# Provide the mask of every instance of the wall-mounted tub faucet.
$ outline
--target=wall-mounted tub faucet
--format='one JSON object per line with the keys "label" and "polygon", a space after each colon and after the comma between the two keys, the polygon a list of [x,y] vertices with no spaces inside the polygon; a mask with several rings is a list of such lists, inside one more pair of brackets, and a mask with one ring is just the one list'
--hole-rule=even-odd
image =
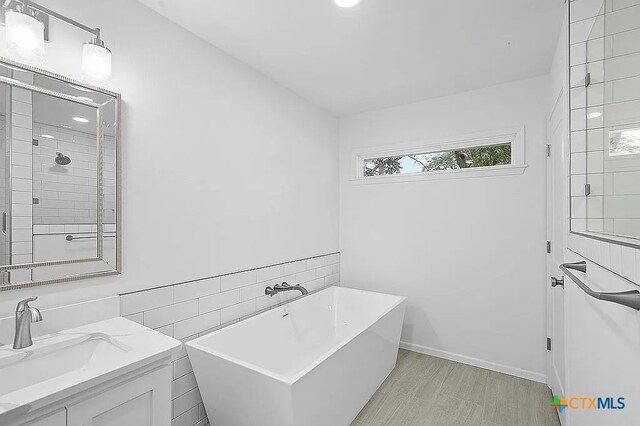
{"label": "wall-mounted tub faucet", "polygon": [[308,292],[305,288],[300,285],[290,286],[288,283],[284,282],[281,284],[276,285],[273,287],[265,287],[265,295],[268,295],[272,297],[280,292],[295,290],[300,291],[304,295],[308,294]]}
{"label": "wall-mounted tub faucet", "polygon": [[33,344],[31,334],[31,322],[38,322],[42,321],[42,316],[40,311],[36,308],[28,306],[30,302],[37,300],[37,296],[20,301],[17,305],[15,315],[16,325],[13,349],[21,349],[29,347]]}

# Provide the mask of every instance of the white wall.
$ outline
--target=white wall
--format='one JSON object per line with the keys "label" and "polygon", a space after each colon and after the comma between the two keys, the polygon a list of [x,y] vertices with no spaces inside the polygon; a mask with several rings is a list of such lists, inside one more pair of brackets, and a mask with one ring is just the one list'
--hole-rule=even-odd
{"label": "white wall", "polygon": [[[542,77],[502,85],[457,95],[344,118],[340,121],[341,285],[403,295],[409,297],[402,340],[416,349],[544,381],[545,367],[545,120],[549,79]],[[352,149],[405,142],[435,139],[521,125],[526,125],[526,162],[529,166],[523,175],[464,179],[435,180],[403,183],[357,185],[349,180]]]}
{"label": "white wall", "polygon": [[[105,42],[113,52],[113,90],[123,95],[123,178],[124,272],[120,277],[78,282],[0,294],[0,317],[12,314],[17,300],[30,295],[40,296],[37,306],[45,307],[121,293],[127,291],[206,277],[224,273],[338,251],[338,156],[336,119],[256,72],[134,1],[67,0],[63,2],[46,0],[43,4],[89,25],[102,27]],[[53,22],[52,41],[47,47],[47,69],[79,79],[81,46],[88,36],[58,22]]]}

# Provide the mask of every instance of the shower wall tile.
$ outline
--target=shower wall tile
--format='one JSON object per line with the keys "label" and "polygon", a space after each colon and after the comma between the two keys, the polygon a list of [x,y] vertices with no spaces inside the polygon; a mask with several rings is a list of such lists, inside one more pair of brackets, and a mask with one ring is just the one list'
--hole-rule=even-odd
{"label": "shower wall tile", "polygon": [[[38,141],[38,146],[33,146],[33,196],[39,199],[39,204],[34,206],[34,223],[46,225],[57,224],[95,224],[97,220],[97,160],[96,135],[34,122],[33,131],[33,138]],[[115,177],[114,158],[105,154],[104,177],[104,191],[106,195],[104,201],[104,223],[111,223],[115,222],[115,197],[107,194],[115,194]],[[54,163],[58,152],[70,158],[72,163],[63,166]],[[105,153],[112,152],[114,144],[113,138],[105,137]]]}
{"label": "shower wall tile", "polygon": [[212,312],[200,314],[192,318],[181,321],[174,324],[174,337],[177,339],[183,339],[216,327],[221,324],[221,311],[212,311]]}
{"label": "shower wall tile", "polygon": [[285,265],[285,275],[290,275],[298,273],[306,270],[307,266],[305,261],[297,261],[299,262],[295,262]]}
{"label": "shower wall tile", "polygon": [[221,290],[224,291],[242,287],[248,285],[253,284],[257,282],[257,274],[255,270],[249,271],[232,274],[221,277]]}
{"label": "shower wall tile", "polygon": [[[261,282],[273,279],[285,275],[284,270],[284,265],[276,265],[270,267],[259,269],[257,272],[257,281]],[[313,267],[309,268],[307,269],[313,269]]]}
{"label": "shower wall tile", "polygon": [[220,282],[220,278],[213,278],[211,279],[196,281],[175,286],[174,289],[174,301],[175,303],[213,294],[220,293],[221,289]]}
{"label": "shower wall tile", "polygon": [[182,320],[196,316],[198,313],[197,300],[192,300],[179,303],[176,303],[168,306],[145,312],[144,315],[144,325],[151,328],[158,328],[166,325],[175,323]]}
{"label": "shower wall tile", "polygon": [[[236,273],[121,295],[121,315],[185,342],[286,303],[300,296],[295,292],[282,293],[270,298],[264,294],[265,287],[285,282],[302,284],[310,293],[335,285],[340,285],[340,254],[330,254]],[[172,426],[203,426],[209,423],[188,356],[184,347],[173,359],[172,405]]]}
{"label": "shower wall tile", "polygon": [[[29,232],[33,224],[32,215],[32,186],[27,183],[32,178],[32,164],[30,160],[32,152],[32,97],[31,92],[25,89],[14,87],[12,91],[11,102],[11,145],[7,150],[10,154],[10,164],[6,165],[10,168],[12,181],[21,183],[11,188],[11,207],[10,222],[13,238],[11,242],[11,258],[9,263],[13,264],[33,262],[33,247],[30,239],[19,238]],[[18,270],[9,272],[11,282],[17,283],[31,280],[31,270]],[[17,75],[16,78],[31,84],[33,76]]]}
{"label": "shower wall tile", "polygon": [[587,133],[585,129],[581,131],[571,132],[571,153],[577,153],[586,152],[587,148]]}
{"label": "shower wall tile", "polygon": [[604,22],[603,15],[599,17],[593,17],[572,23],[570,26],[570,43],[573,44],[587,41],[589,37],[593,34],[594,30],[602,34],[601,38],[604,34]]}
{"label": "shower wall tile", "polygon": [[[638,165],[627,160],[625,164],[620,161],[622,153],[616,151],[616,141],[626,129],[635,129],[640,121],[640,78],[637,71],[640,67],[640,0],[573,0],[570,5],[570,43],[571,159],[571,221],[574,230],[598,232],[623,236],[640,236],[640,191],[636,190],[639,175],[633,172]],[[612,250],[613,262],[606,262],[626,277],[635,279],[635,270],[630,267],[622,268],[616,248]],[[590,196],[584,199],[584,177],[591,188]],[[585,89],[586,72],[590,75],[589,84]]]}
{"label": "shower wall tile", "polygon": [[174,294],[173,287],[164,287],[141,292],[135,293],[124,296],[121,297],[121,314],[124,316],[136,313],[140,313],[165,306],[173,304],[174,300]]}
{"label": "shower wall tile", "polygon": [[600,15],[604,12],[603,9],[603,0],[582,0],[580,1],[574,1],[570,3],[570,19],[571,23],[591,18]]}
{"label": "shower wall tile", "polygon": [[205,297],[199,299],[199,309],[200,313],[211,312],[209,311],[218,310],[226,306],[230,306],[236,304],[240,302],[240,291],[243,289],[236,289],[228,291],[217,294],[215,294]]}

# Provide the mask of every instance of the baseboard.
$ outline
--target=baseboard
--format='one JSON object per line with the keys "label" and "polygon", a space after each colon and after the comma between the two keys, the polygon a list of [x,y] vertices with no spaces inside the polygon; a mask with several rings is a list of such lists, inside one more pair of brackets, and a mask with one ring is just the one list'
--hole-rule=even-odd
{"label": "baseboard", "polygon": [[407,342],[400,342],[400,347],[404,349],[428,355],[453,361],[510,375],[546,384],[548,379],[545,374],[533,372],[515,367],[508,366],[467,356],[453,353]]}

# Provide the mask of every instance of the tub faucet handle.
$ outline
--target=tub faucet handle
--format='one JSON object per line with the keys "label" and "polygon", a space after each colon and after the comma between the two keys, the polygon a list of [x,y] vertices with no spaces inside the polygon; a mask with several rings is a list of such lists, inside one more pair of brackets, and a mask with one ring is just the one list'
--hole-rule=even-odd
{"label": "tub faucet handle", "polygon": [[273,296],[282,291],[297,290],[301,292],[303,296],[304,295],[308,294],[308,291],[303,287],[299,285],[291,286],[286,282],[281,283],[283,284],[278,284],[271,287],[270,286],[265,288],[265,295],[269,295],[273,297]]}

